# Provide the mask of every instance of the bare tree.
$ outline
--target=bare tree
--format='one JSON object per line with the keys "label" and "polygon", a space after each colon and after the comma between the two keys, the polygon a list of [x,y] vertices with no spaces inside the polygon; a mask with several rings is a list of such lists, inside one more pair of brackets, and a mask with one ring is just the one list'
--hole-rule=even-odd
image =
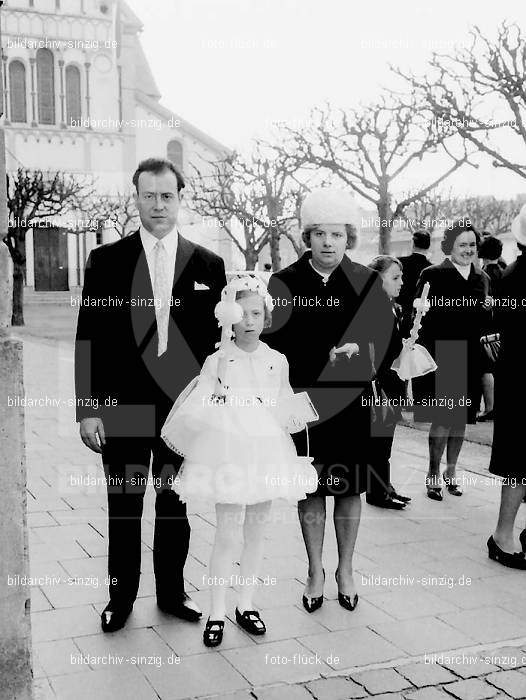
{"label": "bare tree", "polygon": [[194,174],[189,183],[191,194],[189,206],[202,217],[208,219],[218,219],[222,228],[245,258],[246,269],[253,269],[263,248],[269,244],[273,269],[278,271],[281,266],[280,237],[284,236],[290,241],[298,254],[302,249],[302,243],[297,233],[298,212],[301,199],[307,190],[307,185],[296,178],[296,159],[266,143],[256,141],[251,152],[247,157],[236,152],[229,154],[223,160],[203,162],[202,168],[194,167]]}
{"label": "bare tree", "polygon": [[455,133],[491,158],[494,166],[506,168],[526,179],[526,42],[519,26],[504,21],[498,26],[496,39],[488,39],[476,25],[470,30],[471,43],[469,47],[458,48],[451,56],[433,53],[424,76],[418,76],[394,68],[395,73],[407,81],[410,88],[428,111],[440,131],[451,134]]}
{"label": "bare tree", "polygon": [[[309,125],[298,128],[282,126],[286,154],[295,161],[297,168],[320,169],[334,175],[359,195],[375,205],[380,219],[379,248],[381,253],[389,252],[391,232],[396,219],[401,218],[406,208],[433,190],[456,170],[469,161],[469,156],[463,143],[459,144],[457,156],[446,146],[447,136],[436,132],[429,120],[420,118],[417,100],[410,100],[407,105],[391,93],[384,93],[377,102],[365,107],[350,110],[334,109],[329,105],[313,108]],[[427,156],[435,153],[440,149],[447,157],[447,163],[440,173],[431,177],[429,182],[398,198],[395,194],[399,178],[408,175],[413,168],[423,169],[422,161]]]}
{"label": "bare tree", "polygon": [[423,199],[413,204],[406,210],[405,217],[409,229],[413,231],[419,228],[425,228],[431,231],[438,227],[451,225],[455,220],[462,218],[468,218],[479,232],[488,231],[497,236],[509,231],[513,219],[519,211],[521,204],[520,196],[514,199],[498,199],[493,196],[476,195],[464,197],[454,196],[450,190],[428,193]]}
{"label": "bare tree", "polygon": [[7,174],[7,191],[9,222],[8,232],[4,240],[8,247],[13,261],[13,299],[12,326],[24,326],[23,305],[23,294],[26,257],[25,250],[25,243],[27,231],[40,221],[59,216],[76,209],[82,209],[84,203],[92,194],[92,181],[87,178],[80,180],[72,175],[60,172],[44,172],[40,170],[32,170],[19,167],[15,174]]}
{"label": "bare tree", "polygon": [[88,208],[90,219],[101,222],[101,228],[112,229],[122,238],[128,235],[136,229],[139,219],[138,212],[131,192],[125,192],[114,195],[104,195],[95,197],[88,203]]}

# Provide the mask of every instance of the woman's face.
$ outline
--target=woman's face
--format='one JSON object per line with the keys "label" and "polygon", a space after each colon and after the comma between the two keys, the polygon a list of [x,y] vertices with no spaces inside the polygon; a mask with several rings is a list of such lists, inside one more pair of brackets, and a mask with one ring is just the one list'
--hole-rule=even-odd
{"label": "woman's face", "polygon": [[344,256],[347,245],[347,234],[344,225],[325,224],[318,226],[310,232],[310,237],[312,256],[312,261],[320,269],[330,271],[337,267],[341,262]]}
{"label": "woman's face", "polygon": [[466,231],[459,235],[455,240],[451,254],[451,260],[458,265],[470,265],[475,259],[477,252],[476,234],[471,231]]}
{"label": "woman's face", "polygon": [[384,290],[391,299],[397,298],[400,292],[402,285],[402,271],[397,263],[392,263],[381,275]]}

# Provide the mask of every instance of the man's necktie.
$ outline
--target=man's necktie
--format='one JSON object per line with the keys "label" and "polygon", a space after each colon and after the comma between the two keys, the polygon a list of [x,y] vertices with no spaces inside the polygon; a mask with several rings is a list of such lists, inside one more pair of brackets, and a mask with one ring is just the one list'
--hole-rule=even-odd
{"label": "man's necktie", "polygon": [[168,335],[168,329],[170,310],[170,302],[172,286],[172,280],[170,280],[168,255],[163,243],[160,239],[155,246],[154,273],[154,288],[155,306],[158,334],[158,356],[162,355],[167,349]]}

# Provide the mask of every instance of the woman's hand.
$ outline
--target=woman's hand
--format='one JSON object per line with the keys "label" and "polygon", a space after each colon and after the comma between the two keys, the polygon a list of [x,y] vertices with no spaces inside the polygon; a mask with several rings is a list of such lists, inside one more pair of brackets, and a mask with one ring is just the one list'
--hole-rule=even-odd
{"label": "woman's hand", "polygon": [[345,354],[349,360],[354,354],[358,356],[360,351],[358,343],[347,343],[337,348],[333,347],[330,351],[329,358],[331,363],[333,364],[336,362],[338,354]]}

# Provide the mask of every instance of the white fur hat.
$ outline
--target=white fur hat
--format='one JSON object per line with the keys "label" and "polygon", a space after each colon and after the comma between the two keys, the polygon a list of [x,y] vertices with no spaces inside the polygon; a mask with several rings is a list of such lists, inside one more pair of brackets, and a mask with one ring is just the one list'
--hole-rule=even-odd
{"label": "white fur hat", "polygon": [[511,231],[517,242],[523,245],[526,245],[526,204],[524,204],[521,209],[518,215],[513,219],[511,227]]}
{"label": "white fur hat", "polygon": [[307,195],[302,203],[300,216],[302,227],[323,224],[353,224],[359,231],[359,209],[351,193],[347,191],[333,188],[324,188],[322,189],[314,190]]}

